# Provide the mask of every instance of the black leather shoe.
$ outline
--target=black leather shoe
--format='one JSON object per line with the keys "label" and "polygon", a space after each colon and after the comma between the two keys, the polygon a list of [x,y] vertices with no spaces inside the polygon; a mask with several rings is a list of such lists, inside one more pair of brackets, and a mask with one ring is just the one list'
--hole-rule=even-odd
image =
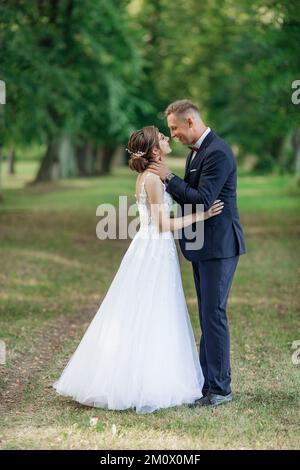
{"label": "black leather shoe", "polygon": [[232,401],[232,393],[229,394],[225,396],[217,394],[212,393],[208,393],[207,395],[197,400],[192,404],[189,405],[190,408],[192,408],[204,406],[218,406],[222,404],[225,404],[231,401]]}

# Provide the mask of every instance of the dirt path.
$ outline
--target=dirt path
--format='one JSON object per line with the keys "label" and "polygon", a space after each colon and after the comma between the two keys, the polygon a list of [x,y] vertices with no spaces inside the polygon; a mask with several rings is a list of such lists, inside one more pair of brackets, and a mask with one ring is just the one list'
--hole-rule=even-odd
{"label": "dirt path", "polygon": [[95,309],[90,309],[67,317],[63,315],[50,320],[33,332],[32,341],[21,352],[17,352],[11,360],[10,367],[0,366],[0,373],[2,385],[0,391],[0,414],[3,414],[16,408],[22,401],[26,387],[39,372],[47,367],[55,352],[61,348],[67,340],[77,335],[80,330],[91,321],[95,313]]}

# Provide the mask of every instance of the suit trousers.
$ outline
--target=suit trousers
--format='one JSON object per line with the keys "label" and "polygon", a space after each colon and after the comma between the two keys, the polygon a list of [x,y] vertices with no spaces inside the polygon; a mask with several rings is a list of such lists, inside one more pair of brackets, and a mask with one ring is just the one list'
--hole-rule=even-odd
{"label": "suit trousers", "polygon": [[194,278],[198,299],[199,317],[202,334],[199,353],[201,366],[205,380],[203,388],[203,392],[209,392],[224,395],[231,393],[230,341],[230,336],[226,310],[228,298],[234,275],[238,262],[240,256],[236,256],[228,258],[205,260],[192,263]]}

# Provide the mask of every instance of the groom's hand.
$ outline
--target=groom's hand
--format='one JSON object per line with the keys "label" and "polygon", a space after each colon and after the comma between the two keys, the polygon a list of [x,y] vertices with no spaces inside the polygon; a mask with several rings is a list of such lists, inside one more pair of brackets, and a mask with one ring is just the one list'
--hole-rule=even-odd
{"label": "groom's hand", "polygon": [[162,181],[164,182],[167,175],[171,173],[171,171],[169,167],[164,163],[162,162],[156,163],[152,162],[147,168],[148,169],[159,176]]}

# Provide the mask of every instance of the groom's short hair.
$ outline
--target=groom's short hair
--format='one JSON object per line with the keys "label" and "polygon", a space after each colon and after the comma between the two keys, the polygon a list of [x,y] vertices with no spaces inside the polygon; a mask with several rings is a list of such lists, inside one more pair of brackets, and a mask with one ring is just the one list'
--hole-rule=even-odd
{"label": "groom's short hair", "polygon": [[187,114],[186,113],[191,111],[196,112],[200,115],[200,112],[198,107],[193,103],[189,100],[185,99],[181,100],[179,100],[175,101],[168,105],[164,112],[165,117],[166,117],[171,114],[182,115],[182,116]]}

